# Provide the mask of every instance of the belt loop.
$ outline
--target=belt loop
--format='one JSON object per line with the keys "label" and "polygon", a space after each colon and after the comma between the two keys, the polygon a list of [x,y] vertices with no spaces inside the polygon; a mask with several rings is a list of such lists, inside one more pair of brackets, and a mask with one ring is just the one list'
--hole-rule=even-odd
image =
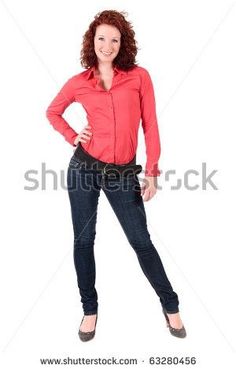
{"label": "belt loop", "polygon": [[106,167],[110,164],[108,163],[103,167],[102,171],[104,175],[106,172],[105,168],[106,170]]}

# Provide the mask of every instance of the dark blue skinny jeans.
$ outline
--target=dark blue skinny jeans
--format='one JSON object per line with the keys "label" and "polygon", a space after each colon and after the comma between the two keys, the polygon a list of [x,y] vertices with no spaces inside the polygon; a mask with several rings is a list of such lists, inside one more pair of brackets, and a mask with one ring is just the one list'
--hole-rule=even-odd
{"label": "dark blue skinny jeans", "polygon": [[74,234],[74,261],[77,277],[77,282],[81,298],[84,314],[89,315],[96,314],[98,310],[98,295],[95,286],[96,270],[94,254],[94,246],[96,231],[97,209],[100,190],[103,190],[121,225],[129,243],[137,255],[138,261],[144,274],[159,297],[161,304],[168,313],[175,313],[179,311],[178,307],[179,303],[178,296],[174,291],[164,269],[161,259],[151,240],[147,227],[145,210],[141,193],[141,188],[137,175],[133,174],[128,177],[106,177],[99,171],[95,169],[87,169],[81,161],[73,155],[69,163],[67,174],[67,186],[71,208],[72,221]]}

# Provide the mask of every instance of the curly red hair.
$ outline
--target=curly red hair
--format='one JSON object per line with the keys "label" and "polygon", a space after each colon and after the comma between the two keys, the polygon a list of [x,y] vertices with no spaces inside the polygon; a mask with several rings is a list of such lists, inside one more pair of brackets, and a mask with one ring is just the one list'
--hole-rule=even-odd
{"label": "curly red hair", "polygon": [[106,24],[114,26],[120,31],[121,35],[121,43],[119,52],[115,59],[114,58],[113,64],[123,70],[132,69],[136,64],[135,58],[138,50],[134,36],[135,34],[132,24],[125,19],[126,12],[123,11],[119,12],[115,10],[105,10],[98,13],[94,16],[94,21],[90,24],[88,29],[83,37],[82,47],[80,55],[81,66],[87,69],[93,66],[97,66],[97,58],[96,54],[94,50],[94,38],[96,31],[97,26],[102,24]]}

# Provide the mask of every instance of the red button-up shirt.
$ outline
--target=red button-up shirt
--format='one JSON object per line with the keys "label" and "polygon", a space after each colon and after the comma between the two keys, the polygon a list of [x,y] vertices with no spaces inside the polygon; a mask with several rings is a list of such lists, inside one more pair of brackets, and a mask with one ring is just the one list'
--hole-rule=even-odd
{"label": "red button-up shirt", "polygon": [[130,162],[134,157],[136,153],[138,140],[138,131],[141,119],[145,138],[146,154],[145,176],[159,176],[158,162],[160,155],[160,142],[156,111],[154,91],[152,81],[149,72],[144,68],[136,65],[132,70],[124,71],[114,66],[114,75],[112,81],[112,87],[108,90],[104,89],[99,78],[95,73],[95,67],[90,68],[69,78],[47,108],[46,115],[49,121],[54,128],[64,136],[65,140],[75,147],[74,140],[78,134],[68,123],[62,116],[65,110],[71,103],[76,102],[81,103],[87,114],[87,119],[91,129],[92,135],[90,140],[86,143],[80,142],[83,148],[91,155],[99,160],[109,163],[122,164]]}

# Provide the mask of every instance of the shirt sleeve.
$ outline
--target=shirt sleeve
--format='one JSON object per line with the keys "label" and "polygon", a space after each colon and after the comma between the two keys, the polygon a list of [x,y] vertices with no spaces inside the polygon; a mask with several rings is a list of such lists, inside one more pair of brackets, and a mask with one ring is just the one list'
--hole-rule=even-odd
{"label": "shirt sleeve", "polygon": [[54,129],[64,136],[65,140],[75,147],[74,142],[77,135],[78,135],[68,123],[62,116],[65,110],[69,105],[75,101],[74,92],[74,80],[72,76],[63,86],[51,102],[46,111],[46,116]]}
{"label": "shirt sleeve", "polygon": [[142,126],[145,138],[146,153],[146,157],[145,176],[160,176],[160,171],[158,167],[158,162],[160,155],[161,150],[159,133],[158,124],[156,113],[156,106],[154,90],[152,81],[149,72],[144,68],[145,73],[142,76],[140,91],[140,102],[141,112]]}

